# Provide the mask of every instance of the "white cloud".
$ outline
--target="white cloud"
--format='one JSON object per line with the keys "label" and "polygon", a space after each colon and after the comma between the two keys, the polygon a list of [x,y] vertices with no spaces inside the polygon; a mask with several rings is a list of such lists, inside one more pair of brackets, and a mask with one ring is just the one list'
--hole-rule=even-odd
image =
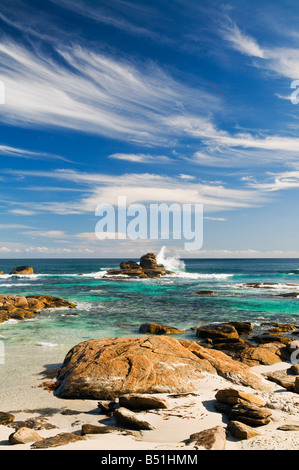
{"label": "white cloud", "polygon": [[130,154],[120,153],[116,153],[111,155],[110,154],[109,158],[113,159],[126,161],[134,163],[167,163],[171,162],[171,158],[168,157],[163,155],[159,155],[139,154]]}
{"label": "white cloud", "polygon": [[0,121],[15,125],[42,127],[49,126],[68,128],[129,141],[155,144],[162,143],[166,144],[173,136],[171,128],[165,125],[164,118],[185,108],[194,110],[211,109],[219,103],[219,99],[200,89],[195,90],[175,80],[161,69],[152,63],[133,64],[78,46],[69,47],[63,46],[53,52],[60,59],[56,61],[40,52],[34,51],[12,42],[7,41],[0,44],[0,78],[5,84],[5,105],[1,109]]}
{"label": "white cloud", "polygon": [[240,31],[239,27],[235,23],[230,22],[223,30],[223,35],[226,40],[230,42],[235,49],[242,53],[253,57],[264,58],[264,51],[255,40],[255,39]]}

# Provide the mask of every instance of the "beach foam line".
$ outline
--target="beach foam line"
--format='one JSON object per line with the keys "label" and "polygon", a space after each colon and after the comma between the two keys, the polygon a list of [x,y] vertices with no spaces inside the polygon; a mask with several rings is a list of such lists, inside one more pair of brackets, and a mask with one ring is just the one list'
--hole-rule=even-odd
{"label": "beach foam line", "polygon": [[192,279],[218,279],[220,280],[227,279],[234,276],[233,274],[217,273],[206,274],[204,273],[193,273],[185,272],[181,271],[183,272],[178,272],[170,276],[183,277],[181,278]]}

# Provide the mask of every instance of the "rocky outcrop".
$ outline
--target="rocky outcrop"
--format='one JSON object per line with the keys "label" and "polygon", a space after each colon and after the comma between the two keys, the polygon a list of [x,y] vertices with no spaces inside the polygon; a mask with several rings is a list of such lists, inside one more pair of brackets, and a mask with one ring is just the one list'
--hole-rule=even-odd
{"label": "rocky outcrop", "polygon": [[28,266],[20,266],[13,268],[13,269],[10,273],[10,274],[21,275],[30,275],[34,274],[34,271],[32,267]]}
{"label": "rocky outcrop", "polygon": [[200,385],[202,378],[206,373],[217,374],[235,383],[250,386],[257,389],[269,390],[265,380],[258,374],[251,371],[249,367],[234,360],[221,351],[209,350],[192,341],[179,341],[173,337],[163,336],[152,336],[137,338],[108,338],[91,340],[80,343],[70,350],[66,357],[57,377],[58,387],[55,394],[62,398],[101,399],[110,400],[125,394],[138,393],[176,393],[193,392]]}
{"label": "rocky outcrop", "polygon": [[13,422],[15,418],[15,416],[13,414],[5,412],[0,412],[0,425],[8,425],[8,424]]}
{"label": "rocky outcrop", "polygon": [[174,274],[165,268],[164,265],[157,263],[156,255],[153,253],[147,253],[140,258],[140,263],[133,261],[125,261],[120,263],[120,269],[109,269],[103,278],[104,279],[117,277],[116,278],[128,277],[135,278],[156,278],[165,275]]}
{"label": "rocky outcrop", "polygon": [[66,300],[57,297],[40,295],[34,296],[6,295],[0,295],[0,323],[12,319],[21,320],[31,318],[35,315],[41,313],[44,309],[66,307],[75,309],[76,305]]}
{"label": "rocky outcrop", "polygon": [[272,365],[279,362],[283,360],[288,360],[289,356],[286,346],[280,342],[276,341],[277,342],[273,342],[257,345],[258,346],[251,345],[240,352],[234,358],[250,366],[263,365]]}

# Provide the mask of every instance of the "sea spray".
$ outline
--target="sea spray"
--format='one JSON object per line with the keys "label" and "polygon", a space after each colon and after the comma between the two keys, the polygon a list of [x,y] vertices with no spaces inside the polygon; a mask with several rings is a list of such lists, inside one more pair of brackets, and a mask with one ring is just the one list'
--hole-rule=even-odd
{"label": "sea spray", "polygon": [[157,256],[157,262],[158,264],[162,264],[166,267],[165,268],[171,271],[176,272],[184,271],[185,269],[185,264],[178,256],[168,257],[165,256],[166,248],[167,247],[163,246]]}

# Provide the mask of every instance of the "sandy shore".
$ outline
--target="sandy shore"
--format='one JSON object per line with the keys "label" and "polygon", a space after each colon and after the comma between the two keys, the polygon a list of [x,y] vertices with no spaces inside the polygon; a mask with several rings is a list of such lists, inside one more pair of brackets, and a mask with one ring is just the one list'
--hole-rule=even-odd
{"label": "sandy shore", "polygon": [[[166,394],[160,395],[166,398],[170,405],[169,409],[148,411],[139,413],[155,428],[149,431],[134,431],[131,436],[118,432],[100,435],[88,435],[85,440],[54,448],[54,450],[183,450],[193,450],[184,441],[188,439],[191,434],[219,425],[226,428],[229,422],[225,415],[216,411],[214,407],[216,391],[223,388],[236,388],[263,398],[272,412],[272,418],[270,424],[257,428],[261,435],[247,440],[238,440],[227,433],[226,450],[299,450],[299,432],[277,430],[281,425],[292,424],[299,425],[299,396],[271,382],[272,391],[266,393],[235,385],[228,381],[218,376],[206,374],[199,389],[192,394],[177,397]],[[1,407],[1,411],[9,412],[15,414],[15,421],[23,421],[29,418],[44,417],[56,428],[37,430],[38,434],[43,438],[52,436],[64,432],[71,432],[80,433],[83,424],[100,424],[116,425],[115,420],[99,413],[96,400],[68,400],[56,398],[53,394],[39,386],[45,377],[36,375],[33,382],[28,382],[26,386],[30,388],[30,400],[25,403],[32,405],[29,410],[27,405],[17,409],[9,408],[7,401],[5,409]],[[17,445],[11,445],[8,441],[9,435],[15,430],[9,426],[0,425],[0,450],[29,450],[31,444]],[[287,368],[291,364],[282,362],[271,366],[259,366],[252,368],[258,372],[263,372]],[[68,414],[68,410],[72,410],[72,414]]]}

